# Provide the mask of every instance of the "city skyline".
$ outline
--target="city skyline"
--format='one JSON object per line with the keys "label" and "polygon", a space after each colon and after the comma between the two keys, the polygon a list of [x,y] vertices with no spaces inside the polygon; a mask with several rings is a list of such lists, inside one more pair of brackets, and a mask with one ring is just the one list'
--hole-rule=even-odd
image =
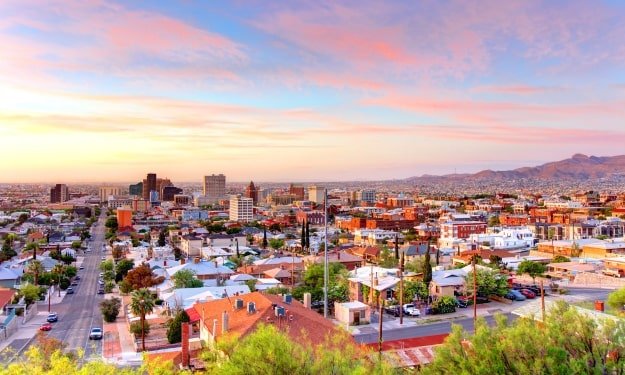
{"label": "city skyline", "polygon": [[427,174],[473,173],[485,169],[508,170],[567,158],[576,153],[603,156],[623,154],[625,106],[625,4],[616,1],[588,2],[448,2],[444,3],[374,2],[255,3],[81,2],[6,1],[1,3],[0,40],[4,48],[0,66],[0,127],[5,162],[0,165],[0,182],[136,182],[151,170],[174,181],[200,181],[205,174],[224,173],[230,181],[300,182],[398,179]]}

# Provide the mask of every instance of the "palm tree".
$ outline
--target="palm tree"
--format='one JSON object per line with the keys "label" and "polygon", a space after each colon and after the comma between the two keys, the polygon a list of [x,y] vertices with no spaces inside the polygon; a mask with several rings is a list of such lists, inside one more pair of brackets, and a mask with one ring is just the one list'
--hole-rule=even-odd
{"label": "palm tree", "polygon": [[37,260],[34,260],[29,263],[28,268],[28,272],[33,274],[34,276],[34,284],[38,286],[39,276],[41,274],[45,271],[43,266],[41,262]]}
{"label": "palm tree", "polygon": [[145,351],[145,333],[144,329],[145,325],[145,316],[153,312],[155,305],[155,301],[154,297],[150,291],[146,287],[132,292],[131,298],[132,297],[130,308],[131,312],[135,315],[139,315],[141,318],[141,324],[142,332],[141,330],[142,342],[142,350]]}
{"label": "palm tree", "polygon": [[52,273],[56,275],[56,279],[58,287],[58,294],[60,298],[60,293],[61,289],[60,286],[61,278],[64,276],[65,272],[65,267],[62,263],[58,263],[52,268]]}

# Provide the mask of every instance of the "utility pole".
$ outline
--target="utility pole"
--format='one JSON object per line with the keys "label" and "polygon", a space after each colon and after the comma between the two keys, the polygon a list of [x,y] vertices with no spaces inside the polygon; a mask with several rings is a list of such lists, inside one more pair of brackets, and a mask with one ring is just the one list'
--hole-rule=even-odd
{"label": "utility pole", "polygon": [[48,289],[48,312],[52,311],[51,310],[51,291],[50,293],[51,284]]}
{"label": "utility pole", "polygon": [[543,279],[541,278],[540,282],[541,300],[541,307],[542,321],[544,325],[545,323],[545,305],[544,294]]}
{"label": "utility pole", "polygon": [[384,299],[382,299],[382,292],[384,291],[380,291],[379,297],[379,301],[378,301],[380,306],[379,309],[379,329],[378,346],[378,350],[380,357],[382,352],[383,334],[383,313]]}
{"label": "utility pole", "polygon": [[404,293],[404,283],[403,279],[404,273],[404,254],[403,252],[400,256],[400,295],[399,299],[400,303],[399,310],[400,325],[403,325],[403,315]]}
{"label": "utility pole", "polygon": [[474,335],[477,331],[477,287],[476,266],[476,261],[475,254],[472,260],[473,278],[473,291],[474,291],[473,295],[474,317]]}
{"label": "utility pole", "polygon": [[328,234],[328,198],[327,187],[324,191],[324,220],[325,224],[324,253],[324,317],[327,318],[328,316],[328,276],[328,240],[327,242]]}

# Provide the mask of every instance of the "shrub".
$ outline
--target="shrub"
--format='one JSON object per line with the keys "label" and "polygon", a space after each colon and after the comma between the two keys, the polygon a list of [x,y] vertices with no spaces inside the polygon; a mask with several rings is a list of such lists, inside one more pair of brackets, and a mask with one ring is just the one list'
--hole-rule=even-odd
{"label": "shrub", "polygon": [[179,309],[174,316],[174,317],[167,322],[167,339],[170,344],[176,343],[181,341],[181,326],[183,322],[188,322],[191,320],[185,310]]}
{"label": "shrub", "polygon": [[121,299],[114,297],[112,298],[101,301],[100,306],[101,311],[105,322],[114,322],[119,313],[121,306]]}
{"label": "shrub", "polygon": [[[141,327],[141,321],[136,321],[130,324],[130,332],[140,337],[142,332]],[[147,335],[150,331],[150,326],[148,322],[144,320],[144,333]]]}
{"label": "shrub", "polygon": [[444,296],[439,299],[433,302],[432,307],[432,312],[435,314],[442,314],[451,313],[455,312],[456,302],[456,298],[449,296]]}

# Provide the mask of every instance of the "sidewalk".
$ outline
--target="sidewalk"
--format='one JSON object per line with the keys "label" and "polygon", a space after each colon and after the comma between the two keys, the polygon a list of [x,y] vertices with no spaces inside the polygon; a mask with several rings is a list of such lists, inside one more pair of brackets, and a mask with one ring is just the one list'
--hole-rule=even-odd
{"label": "sidewalk", "polygon": [[[35,337],[41,325],[46,322],[46,318],[48,314],[48,297],[46,294],[46,301],[37,302],[37,306],[38,310],[37,314],[25,323],[23,323],[24,316],[19,316],[14,319],[18,319],[18,327],[17,331],[6,339],[0,341],[0,352],[11,346],[19,351],[25,347],[28,342]],[[61,303],[66,294],[63,290],[59,298],[57,290],[53,293],[51,293],[50,298],[51,311],[54,311],[54,305]]]}
{"label": "sidewalk", "polygon": [[116,296],[122,299],[122,306],[116,321],[112,323],[104,323],[103,329],[104,333],[102,348],[102,354],[105,361],[110,363],[119,364],[125,364],[136,365],[142,363],[142,353],[136,351],[134,343],[134,337],[129,331],[126,320],[125,311],[125,306],[130,301],[124,300],[124,296]]}

